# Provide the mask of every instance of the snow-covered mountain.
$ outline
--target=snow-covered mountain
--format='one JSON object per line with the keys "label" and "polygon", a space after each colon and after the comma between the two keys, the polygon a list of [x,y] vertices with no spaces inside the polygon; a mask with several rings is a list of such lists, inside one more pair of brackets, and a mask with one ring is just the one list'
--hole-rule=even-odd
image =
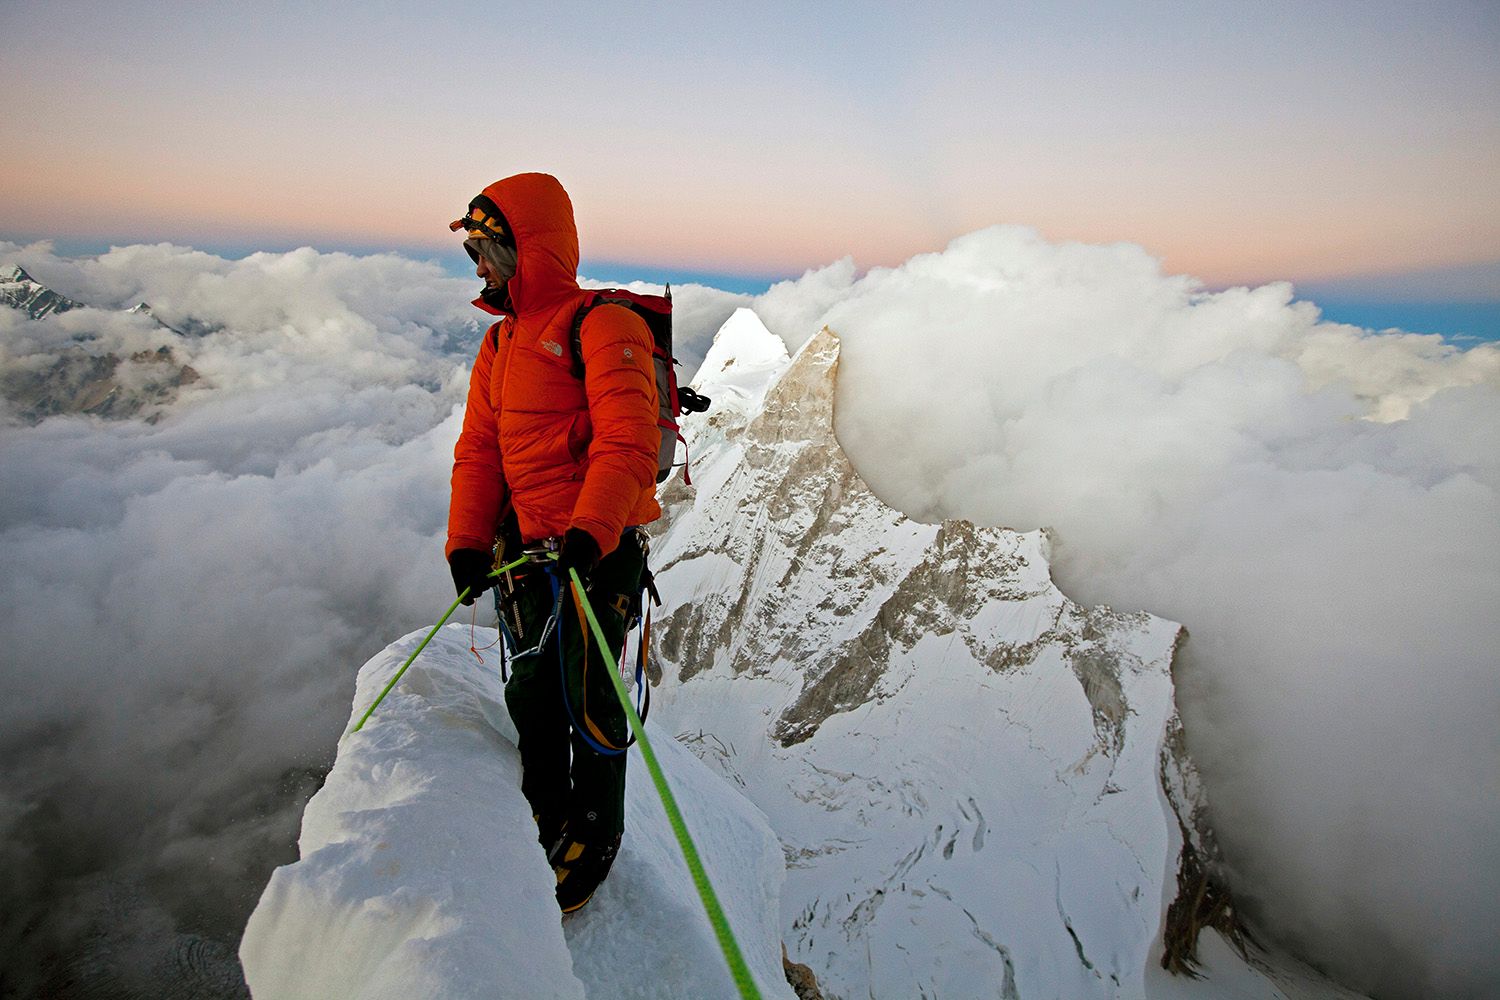
{"label": "snow-covered mountain", "polygon": [[79,316],[97,312],[44,286],[17,264],[0,269],[0,304],[18,311],[27,320],[45,329],[45,323],[68,313],[66,330],[47,330],[41,337],[9,337],[0,347],[0,357],[7,362],[0,377],[0,393],[24,420],[34,423],[53,415],[84,414],[111,419],[140,417],[153,422],[176,397],[181,388],[199,381],[199,373],[181,359],[183,334],[160,320],[145,301],[126,310],[104,311],[111,319],[117,314],[149,321],[149,327],[170,341],[150,349],[128,348],[115,338],[101,335]]}
{"label": "snow-covered mountain", "polygon": [[[832,432],[839,339],[826,329],[791,356],[751,311],[739,310],[721,330],[695,384],[715,401],[709,416],[689,423],[692,484],[670,481],[651,559],[666,603],[657,613],[658,687],[651,723],[686,814],[767,996],[785,995],[778,948],[813,970],[825,997],[1352,997],[1294,962],[1255,952],[1242,955],[1211,929],[1196,940],[1199,980],[1162,970],[1164,951],[1185,962],[1200,925],[1233,928],[1232,913],[1195,906],[1218,891],[1201,871],[1213,848],[1174,703],[1171,669],[1182,626],[1149,615],[1078,606],[1050,582],[1046,533],[915,522],[876,499],[849,463]],[[448,626],[421,657],[366,731],[345,741],[329,780],[305,812],[298,863],[278,870],[249,926],[240,952],[254,996],[582,996],[717,997],[734,995],[649,784],[639,767],[630,786],[625,847],[615,873],[586,911],[558,927],[545,863],[532,838],[497,676],[472,658],[469,626]],[[416,641],[415,633],[390,647],[362,670],[353,708],[361,711]]]}
{"label": "snow-covered mountain", "polygon": [[[766,813],[782,842],[789,866],[781,919],[792,957],[811,966],[825,991],[840,997],[1221,995],[1230,984],[1244,996],[1340,994],[1288,963],[1245,962],[1210,932],[1199,954],[1209,978],[1200,988],[1160,971],[1169,906],[1180,892],[1203,888],[1201,877],[1178,884],[1179,863],[1193,875],[1199,853],[1212,853],[1174,705],[1171,666],[1181,627],[1153,616],[1079,607],[1049,580],[1047,536],[957,522],[919,524],[881,503],[862,482],[835,440],[832,418],[839,340],[826,329],[791,357],[751,312],[742,309],[721,331],[696,380],[715,405],[692,439],[692,487],[675,480],[664,493],[669,525],[652,556],[665,597],[660,644],[665,668],[658,715]],[[1173,919],[1191,923],[1188,900]],[[1183,858],[1183,832],[1198,848]],[[1172,927],[1178,947],[1190,928]]]}
{"label": "snow-covered mountain", "polygon": [[0,268],[0,304],[21,310],[34,320],[48,315],[62,313],[83,305],[60,294],[38,282],[18,264]]}

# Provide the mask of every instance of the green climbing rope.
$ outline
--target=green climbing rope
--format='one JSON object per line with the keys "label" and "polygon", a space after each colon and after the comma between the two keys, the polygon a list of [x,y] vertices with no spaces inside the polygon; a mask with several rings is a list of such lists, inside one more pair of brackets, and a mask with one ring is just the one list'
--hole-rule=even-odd
{"label": "green climbing rope", "polygon": [[618,668],[576,571],[570,568],[569,573],[599,648],[605,659],[608,671],[675,835],[741,997],[747,1000],[760,1000],[761,995],[749,971],[740,948],[716,895],[639,717],[620,676]]}
{"label": "green climbing rope", "polygon": [[[401,678],[408,668],[470,592],[469,588],[465,588],[394,675],[357,723],[345,736],[359,732],[365,723]],[[492,577],[498,576],[526,562],[530,557],[524,554],[522,557],[493,571],[488,575]]]}

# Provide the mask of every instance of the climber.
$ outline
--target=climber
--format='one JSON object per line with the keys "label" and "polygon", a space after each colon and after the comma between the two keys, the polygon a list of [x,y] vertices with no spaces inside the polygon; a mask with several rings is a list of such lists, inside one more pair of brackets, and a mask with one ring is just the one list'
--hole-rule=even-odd
{"label": "climber", "polygon": [[497,181],[472,200],[465,217],[453,223],[486,286],[474,305],[502,318],[486,331],[473,366],[462,428],[455,450],[446,554],[456,589],[467,604],[497,584],[490,571],[528,550],[539,558],[501,577],[496,596],[511,657],[505,700],[519,736],[523,792],[531,805],[543,846],[557,876],[556,899],[565,914],[584,905],[609,872],[623,834],[627,720],[597,650],[591,650],[567,571],[576,569],[611,647],[621,648],[632,598],[639,599],[645,562],[643,526],[661,515],[654,493],[660,437],[651,332],[628,308],[608,303],[587,311],[581,330],[582,379],[572,372],[571,324],[587,294],[577,285],[578,243],[571,202],[557,179],[530,172]]}

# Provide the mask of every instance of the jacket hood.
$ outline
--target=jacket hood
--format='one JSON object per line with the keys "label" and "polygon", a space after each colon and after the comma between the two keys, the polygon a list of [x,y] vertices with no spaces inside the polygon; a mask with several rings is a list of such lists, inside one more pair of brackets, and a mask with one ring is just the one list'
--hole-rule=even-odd
{"label": "jacket hood", "polygon": [[493,201],[510,227],[516,243],[517,268],[508,285],[509,297],[517,315],[537,312],[559,304],[579,291],[576,277],[579,258],[577,231],[570,198],[555,177],[542,173],[524,173],[502,179],[486,187],[482,193]]}

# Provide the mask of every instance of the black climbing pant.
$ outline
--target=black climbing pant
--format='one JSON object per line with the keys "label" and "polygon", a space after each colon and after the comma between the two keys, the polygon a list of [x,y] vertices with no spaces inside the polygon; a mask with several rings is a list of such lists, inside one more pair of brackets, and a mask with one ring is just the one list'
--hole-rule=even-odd
{"label": "black climbing pant", "polygon": [[[537,818],[542,839],[554,836],[566,821],[573,837],[580,839],[608,839],[623,833],[626,753],[606,754],[594,749],[574,725],[603,747],[624,748],[629,735],[628,724],[595,639],[576,607],[570,583],[562,581],[558,620],[541,647],[535,645],[555,607],[550,574],[533,567],[516,591],[514,610],[502,608],[504,618],[521,629],[509,663],[512,671],[505,690],[506,705],[517,729],[523,770],[522,789]],[[645,558],[638,530],[629,528],[617,548],[602,559],[591,575],[587,596],[616,660],[620,656],[630,603],[640,594]]]}

